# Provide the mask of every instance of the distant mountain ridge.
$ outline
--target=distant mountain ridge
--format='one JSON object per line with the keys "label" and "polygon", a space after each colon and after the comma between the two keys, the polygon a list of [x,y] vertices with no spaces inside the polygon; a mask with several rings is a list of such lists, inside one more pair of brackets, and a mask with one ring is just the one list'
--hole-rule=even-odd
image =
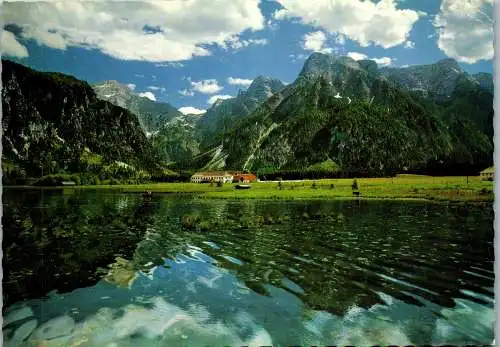
{"label": "distant mountain ridge", "polygon": [[198,155],[200,151],[199,142],[196,137],[196,126],[200,119],[200,115],[192,114],[187,114],[185,115],[181,115],[172,119],[161,127],[161,128],[150,137],[150,140],[158,156],[163,162],[168,163],[181,161]]}
{"label": "distant mountain ridge", "polygon": [[436,100],[443,101],[450,97],[458,83],[463,79],[473,83],[480,83],[477,79],[463,71],[455,59],[446,58],[441,60],[434,64],[410,66],[405,68],[401,68],[385,67],[380,69],[381,74],[390,79],[395,81],[405,88],[410,91],[420,91],[424,96],[433,98]]}
{"label": "distant mountain ridge", "polygon": [[252,82],[246,91],[240,90],[236,97],[215,102],[212,106],[202,117],[197,125],[197,133],[203,148],[207,148],[213,145],[218,133],[226,131],[231,128],[236,120],[244,118],[248,115],[270,97],[284,88],[284,84],[280,80],[264,76],[257,76]]}
{"label": "distant mountain ridge", "polygon": [[140,123],[147,135],[157,131],[170,120],[183,115],[177,109],[168,103],[152,101],[146,97],[142,97],[130,90],[127,86],[112,80],[97,84],[92,86],[98,96],[102,99],[110,102],[116,105],[127,109],[137,116]]}
{"label": "distant mountain ridge", "polygon": [[478,73],[471,76],[479,83],[479,87],[483,90],[487,91],[491,93],[494,93],[494,86],[493,75],[490,73]]}

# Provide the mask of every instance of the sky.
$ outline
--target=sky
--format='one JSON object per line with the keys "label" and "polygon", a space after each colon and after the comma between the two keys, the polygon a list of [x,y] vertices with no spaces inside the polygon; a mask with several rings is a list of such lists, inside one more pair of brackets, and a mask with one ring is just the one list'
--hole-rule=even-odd
{"label": "sky", "polygon": [[133,1],[128,0],[44,1],[21,0],[3,2],[2,56],[41,71],[55,71],[69,74],[93,84],[112,79],[129,86],[136,93],[157,101],[170,103],[185,113],[203,113],[215,100],[237,96],[239,89],[246,89],[253,79],[259,75],[277,78],[286,83],[294,81],[308,56],[315,51],[359,59],[373,59],[380,66],[402,67],[434,63],[443,58],[455,58],[468,73],[493,72],[493,0],[219,0],[167,0]]}

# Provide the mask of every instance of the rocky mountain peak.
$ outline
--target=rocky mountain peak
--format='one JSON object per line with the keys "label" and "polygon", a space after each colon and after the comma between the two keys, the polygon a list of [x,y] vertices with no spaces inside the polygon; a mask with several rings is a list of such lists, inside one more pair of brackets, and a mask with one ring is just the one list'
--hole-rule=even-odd
{"label": "rocky mountain peak", "polygon": [[98,97],[103,100],[111,102],[113,104],[127,109],[136,115],[142,127],[146,133],[157,131],[162,126],[171,119],[182,114],[175,108],[167,103],[155,102],[146,97],[142,97],[132,91],[129,87],[114,80],[107,80],[100,84],[96,84],[92,86]]}
{"label": "rocky mountain peak", "polygon": [[458,72],[462,72],[462,69],[456,60],[452,58],[447,58],[440,60],[435,64],[441,68],[446,68],[451,69],[458,70]]}
{"label": "rocky mountain peak", "polygon": [[445,100],[452,94],[456,87],[458,82],[464,78],[471,79],[462,69],[455,59],[447,58],[439,61],[433,64],[421,65],[416,65],[405,68],[380,68],[381,73],[388,78],[398,83],[408,90],[415,91],[420,91],[427,95],[438,99]]}
{"label": "rocky mountain peak", "polygon": [[323,73],[329,70],[331,65],[333,61],[333,56],[326,54],[317,52],[313,52],[305,62],[303,67],[300,73],[301,76],[310,75],[314,75]]}
{"label": "rocky mountain peak", "polygon": [[280,91],[284,88],[284,84],[280,80],[260,75],[254,79],[244,95],[245,98],[253,98],[260,102],[262,102],[274,94]]}
{"label": "rocky mountain peak", "polygon": [[114,85],[118,86],[121,85],[117,80],[106,80],[102,82],[102,85]]}
{"label": "rocky mountain peak", "polygon": [[369,61],[368,60],[360,62],[346,56],[341,56],[337,57],[329,54],[315,52],[307,59],[298,77],[312,78],[317,77],[322,77],[328,80],[332,81],[336,78],[347,79],[349,74],[359,72],[360,70],[367,69],[375,71],[378,69],[375,62]]}
{"label": "rocky mountain peak", "polygon": [[375,61],[371,60],[359,60],[358,63],[360,67],[368,72],[373,74],[377,74],[379,69],[377,64]]}
{"label": "rocky mountain peak", "polygon": [[119,81],[115,80],[107,80],[100,83],[93,85],[94,89],[99,88],[99,89],[125,92],[131,94],[131,90],[125,85],[121,84]]}

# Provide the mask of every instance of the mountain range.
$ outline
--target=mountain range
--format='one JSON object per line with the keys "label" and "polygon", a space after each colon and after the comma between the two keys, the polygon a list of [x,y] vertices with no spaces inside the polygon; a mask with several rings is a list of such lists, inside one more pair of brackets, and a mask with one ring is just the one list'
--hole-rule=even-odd
{"label": "mountain range", "polygon": [[491,75],[483,74],[472,76],[463,71],[454,60],[446,59],[435,64],[405,68],[379,68],[375,62],[367,60],[356,61],[350,58],[314,53],[308,58],[296,80],[266,100],[262,105],[245,117],[241,117],[227,130],[218,135],[224,141],[213,145],[218,150],[208,151],[203,161],[197,156],[192,165],[196,167],[202,165],[207,169],[229,168],[265,172],[288,170],[302,170],[332,162],[345,173],[371,175],[385,175],[403,171],[410,171],[452,174],[479,170],[492,163],[493,109],[493,90],[488,88]]}
{"label": "mountain range", "polygon": [[[261,174],[290,170],[305,170],[328,167],[352,175],[386,175],[404,171],[429,173],[460,174],[477,171],[492,163],[493,115],[493,85],[491,73],[467,74],[453,59],[445,59],[432,64],[401,68],[387,67],[379,68],[373,60],[358,60],[314,52],[306,61],[296,80],[286,86],[279,80],[262,76],[256,77],[248,88],[234,98],[216,101],[204,115],[184,115],[167,103],[158,103],[133,93],[128,87],[111,80],[91,86],[86,83],[58,73],[40,73],[14,63],[4,60],[2,101],[4,106],[4,159],[25,169],[27,175],[41,175],[39,167],[46,167],[51,158],[35,158],[36,165],[27,164],[37,156],[30,149],[43,142],[49,153],[57,147],[58,162],[67,170],[76,170],[68,162],[77,157],[84,147],[104,157],[109,161],[118,160],[141,168],[168,167],[177,170],[222,169],[250,170]],[[107,135],[97,141],[98,133]],[[117,130],[116,123],[126,125]]]}

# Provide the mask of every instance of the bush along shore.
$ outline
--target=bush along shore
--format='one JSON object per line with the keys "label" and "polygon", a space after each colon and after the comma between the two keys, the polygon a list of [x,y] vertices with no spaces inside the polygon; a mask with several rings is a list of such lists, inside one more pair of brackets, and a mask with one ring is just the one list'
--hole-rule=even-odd
{"label": "bush along shore", "polygon": [[252,183],[250,189],[244,190],[235,190],[235,184],[228,183],[219,185],[178,182],[148,183],[130,179],[127,183],[116,179],[91,182],[78,181],[77,177],[71,175],[56,178],[59,180],[73,180],[72,189],[114,189],[127,193],[142,193],[149,190],[154,194],[162,193],[177,194],[187,194],[193,197],[212,199],[337,199],[341,198],[358,199],[423,199],[439,201],[481,201],[486,202],[494,200],[493,187],[493,181],[483,181],[478,177],[467,177],[463,176],[441,177],[410,175],[403,175],[390,178],[327,179],[292,181],[265,181]]}

